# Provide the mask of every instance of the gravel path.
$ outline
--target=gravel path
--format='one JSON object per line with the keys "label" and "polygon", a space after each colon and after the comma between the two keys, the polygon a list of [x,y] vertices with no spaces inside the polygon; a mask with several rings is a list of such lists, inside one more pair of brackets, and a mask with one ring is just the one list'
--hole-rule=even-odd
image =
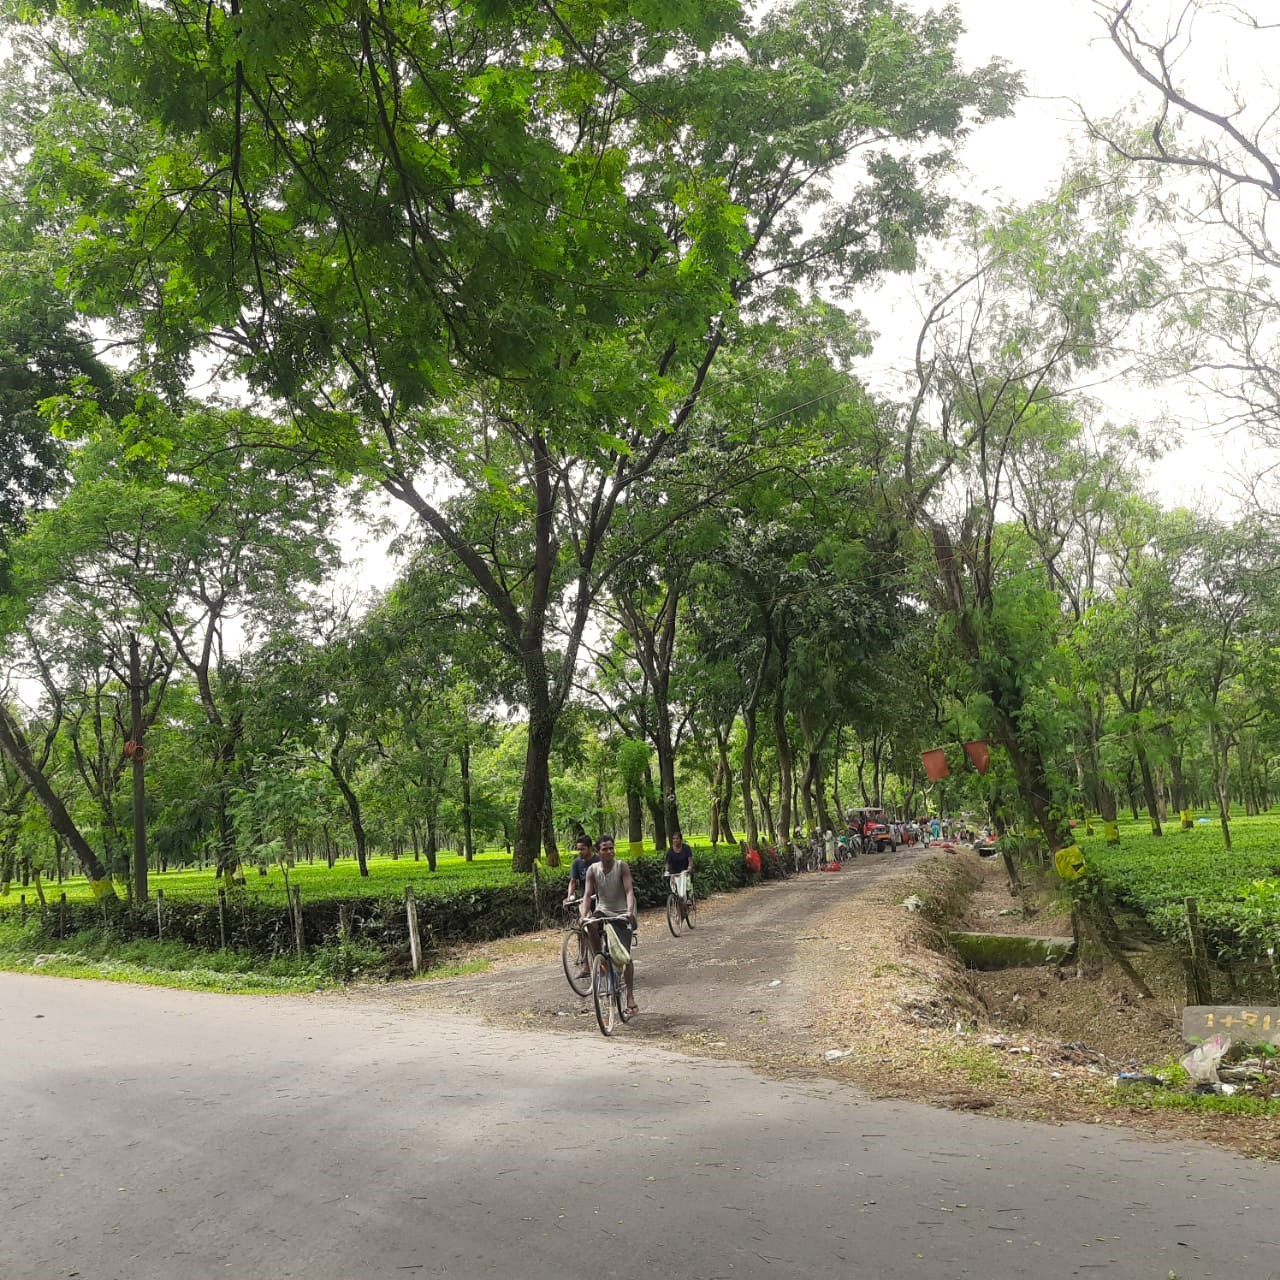
{"label": "gravel path", "polygon": [[[807,874],[740,893],[717,895],[699,904],[696,928],[673,939],[661,912],[642,913],[636,960],[636,996],[641,1014],[615,1035],[647,1043],[749,1059],[762,1066],[820,1061],[825,1042],[815,1017],[815,994],[810,980],[815,955],[856,941],[824,936],[819,922],[835,907],[921,860],[926,851],[902,849],[895,855],[864,857],[846,865],[841,872]],[[476,1015],[498,1025],[517,1025],[551,1031],[598,1035],[591,1000],[575,996],[564,978],[560,960],[561,933],[546,932],[503,947],[477,949],[495,957],[495,968],[482,974],[381,988],[363,988],[333,999],[386,1000],[401,1008],[437,1008]]]}

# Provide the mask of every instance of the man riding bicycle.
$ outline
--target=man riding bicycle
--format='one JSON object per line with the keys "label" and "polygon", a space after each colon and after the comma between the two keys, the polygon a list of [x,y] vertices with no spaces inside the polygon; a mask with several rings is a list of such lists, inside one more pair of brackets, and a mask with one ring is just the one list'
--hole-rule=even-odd
{"label": "man riding bicycle", "polygon": [[[597,842],[598,860],[587,869],[580,914],[580,918],[587,928],[589,943],[593,954],[599,954],[602,938],[602,922],[593,918],[593,910],[626,919],[610,919],[607,924],[615,930],[624,948],[630,951],[636,918],[636,901],[630,866],[624,861],[615,860],[614,837],[602,834]],[[639,1012],[634,996],[634,963],[629,959],[624,972],[627,995],[627,1016]]]}
{"label": "man riding bicycle", "polygon": [[[568,908],[578,904],[580,894],[584,891],[588,868],[596,862],[597,858],[591,838],[584,833],[576,841],[576,853],[571,866],[569,883],[563,905]],[[579,943],[580,949],[576,965],[577,975],[581,978],[587,977],[589,971],[590,955]]]}

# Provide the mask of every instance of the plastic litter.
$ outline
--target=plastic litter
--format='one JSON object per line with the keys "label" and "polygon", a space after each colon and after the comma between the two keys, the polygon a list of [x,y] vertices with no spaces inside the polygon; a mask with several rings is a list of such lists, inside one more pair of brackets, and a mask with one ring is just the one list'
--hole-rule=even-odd
{"label": "plastic litter", "polygon": [[1231,1046],[1231,1038],[1220,1034],[1208,1039],[1196,1046],[1181,1059],[1181,1063],[1194,1085],[1216,1087],[1220,1085],[1217,1069],[1224,1056]]}

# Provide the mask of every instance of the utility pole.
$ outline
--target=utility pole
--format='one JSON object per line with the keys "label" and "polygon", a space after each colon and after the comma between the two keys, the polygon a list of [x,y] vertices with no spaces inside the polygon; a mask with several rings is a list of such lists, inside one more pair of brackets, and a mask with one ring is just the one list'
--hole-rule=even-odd
{"label": "utility pole", "polygon": [[131,724],[128,753],[131,757],[133,789],[133,861],[135,900],[140,903],[146,901],[148,895],[145,814],[145,757],[140,649],[138,636],[130,635],[130,678]]}

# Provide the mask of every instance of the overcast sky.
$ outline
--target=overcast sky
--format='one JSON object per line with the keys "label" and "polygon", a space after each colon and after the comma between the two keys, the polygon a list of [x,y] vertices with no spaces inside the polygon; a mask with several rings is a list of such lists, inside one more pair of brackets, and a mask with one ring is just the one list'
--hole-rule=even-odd
{"label": "overcast sky", "polygon": [[[1011,119],[984,126],[965,145],[963,158],[972,178],[967,197],[1028,202],[1051,191],[1074,142],[1082,136],[1077,101],[1096,119],[1141,108],[1143,86],[1111,42],[1094,0],[956,0],[967,30],[959,49],[967,66],[999,55],[1024,74],[1027,92]],[[1193,403],[1174,387],[1162,391],[1114,386],[1095,389],[1093,394],[1119,419],[1154,422],[1169,414],[1181,420],[1183,445],[1155,467],[1149,480],[1165,502],[1219,506],[1225,515],[1235,506],[1226,493],[1234,484],[1231,475],[1251,453],[1250,443],[1240,434],[1225,438],[1204,425],[1205,406]],[[1192,49],[1183,56],[1178,69],[1198,97],[1229,110],[1227,84],[1238,85],[1246,99],[1280,106],[1268,60],[1280,52],[1273,37],[1240,40],[1238,27],[1210,18],[1198,22]],[[1161,31],[1187,8],[1186,0],[1135,0],[1133,15],[1145,31]],[[885,334],[875,359],[899,364],[904,330],[894,335],[883,311],[867,308],[873,323]],[[1280,0],[1240,0],[1245,9],[1280,21]],[[910,0],[920,8],[931,0]]]}

